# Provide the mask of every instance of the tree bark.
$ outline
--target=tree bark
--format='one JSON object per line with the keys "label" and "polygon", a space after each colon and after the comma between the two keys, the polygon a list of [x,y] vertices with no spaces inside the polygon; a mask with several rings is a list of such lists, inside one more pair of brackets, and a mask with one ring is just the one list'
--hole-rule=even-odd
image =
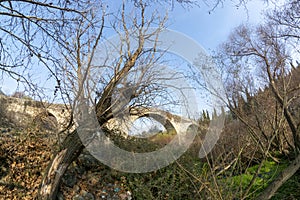
{"label": "tree bark", "polygon": [[57,153],[51,163],[48,167],[47,172],[44,176],[40,188],[38,195],[38,199],[41,199],[46,200],[44,199],[51,200],[56,199],[58,190],[59,188],[62,177],[70,164],[78,157],[84,148],[84,146],[81,141],[76,130],[75,130],[67,136],[62,145],[62,146],[61,150]]}
{"label": "tree bark", "polygon": [[271,199],[280,187],[290,178],[299,170],[300,166],[300,154],[298,154],[298,156],[292,162],[289,166],[282,171],[276,179],[271,182],[268,186],[258,197],[259,200],[264,200]]}

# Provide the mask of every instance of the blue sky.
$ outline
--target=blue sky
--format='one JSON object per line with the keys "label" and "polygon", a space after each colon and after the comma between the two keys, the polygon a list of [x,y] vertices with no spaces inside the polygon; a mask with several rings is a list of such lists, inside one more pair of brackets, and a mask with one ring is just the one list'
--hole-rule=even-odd
{"label": "blue sky", "polygon": [[[209,7],[200,1],[200,7],[194,7],[189,9],[183,8],[177,4],[169,13],[169,22],[168,20],[169,28],[178,31],[185,34],[193,39],[199,43],[208,53],[215,49],[221,42],[225,41],[232,29],[242,23],[258,23],[262,18],[261,14],[263,9],[267,9],[267,5],[260,0],[254,0],[250,1],[247,5],[247,10],[243,7],[237,8],[233,2],[228,0],[224,4],[223,6],[221,5],[209,14],[210,7]],[[0,89],[7,94],[12,94],[17,88],[17,84],[12,80],[7,79],[3,80],[0,80]],[[22,86],[18,89],[22,92]],[[167,8],[162,8],[162,10],[169,9]],[[113,4],[115,5],[115,1]]]}
{"label": "blue sky", "polygon": [[230,33],[232,29],[236,27],[242,23],[259,23],[263,18],[262,14],[262,10],[269,8],[271,5],[264,4],[261,0],[252,0],[247,5],[247,10],[243,7],[237,8],[235,4],[231,1],[226,1],[223,5],[218,6],[210,15],[209,13],[210,7],[202,3],[200,7],[194,7],[188,11],[181,7],[177,6],[170,14],[170,18],[171,24],[170,28],[181,32],[187,35],[197,41],[202,47],[208,51],[215,49],[219,44],[225,41],[227,37]]}

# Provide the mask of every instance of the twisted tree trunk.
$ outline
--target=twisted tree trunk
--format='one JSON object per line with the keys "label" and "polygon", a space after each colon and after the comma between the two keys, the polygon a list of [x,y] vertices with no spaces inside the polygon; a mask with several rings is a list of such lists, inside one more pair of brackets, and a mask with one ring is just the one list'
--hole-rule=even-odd
{"label": "twisted tree trunk", "polygon": [[[38,199],[47,199],[51,200],[56,199],[57,194],[60,184],[62,177],[70,164],[79,156],[84,148],[84,146],[76,130],[69,134],[63,142],[61,150],[57,153],[52,161],[48,167],[47,172],[42,181],[38,195]],[[114,88],[120,79],[125,76],[128,72],[134,65],[136,60],[142,51],[142,47],[139,47],[135,52],[131,58],[125,65],[105,87],[101,97],[96,106],[96,110],[97,120],[101,126],[114,116],[113,115],[111,109],[111,99]]]}
{"label": "twisted tree trunk", "polygon": [[69,165],[79,156],[84,148],[84,146],[81,141],[76,130],[75,130],[67,136],[62,145],[62,146],[61,150],[57,153],[52,161],[48,167],[47,172],[44,177],[42,181],[38,195],[38,199],[41,199],[46,200],[44,199],[51,200],[56,199],[57,194],[60,184],[62,178]]}

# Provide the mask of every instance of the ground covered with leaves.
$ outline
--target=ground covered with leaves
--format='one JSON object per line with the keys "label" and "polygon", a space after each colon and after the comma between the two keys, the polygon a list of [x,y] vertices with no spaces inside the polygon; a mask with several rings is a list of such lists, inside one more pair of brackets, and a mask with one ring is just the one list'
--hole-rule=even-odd
{"label": "ground covered with leaves", "polygon": [[[17,199],[34,199],[37,195],[40,183],[53,154],[58,146],[55,142],[55,134],[45,131],[41,132],[37,129],[0,128],[0,199]],[[63,179],[59,194],[59,199],[130,199],[131,193],[123,187],[122,179],[114,181],[110,175],[110,169],[104,166],[85,152],[69,168]]]}
{"label": "ground covered with leaves", "polygon": [[42,179],[42,172],[46,169],[51,157],[53,144],[47,134],[39,132],[35,130],[25,129],[1,128],[0,139],[0,199],[33,199],[36,195],[38,191],[39,185]]}
{"label": "ground covered with leaves", "polygon": [[[119,200],[142,199],[217,199],[222,196],[225,199],[238,199],[239,195],[243,190],[244,187],[248,185],[257,166],[250,167],[242,174],[223,174],[213,177],[210,164],[197,158],[198,145],[192,147],[178,160],[169,166],[151,173],[137,174],[129,174],[116,171],[102,164],[94,158],[85,150],[76,161],[72,163],[63,178],[58,197],[59,200],[70,199],[74,200],[111,199]],[[9,128],[0,128],[0,199],[35,199],[43,176],[54,152],[58,147],[56,138],[54,133],[43,131],[37,128]],[[284,199],[289,200],[300,199],[300,174],[299,172],[281,188],[273,199]],[[279,165],[267,161],[254,185],[253,192],[248,199],[255,199],[257,192],[263,189],[264,183],[271,180],[274,175],[283,165]],[[132,141],[122,142],[125,149],[133,145]],[[151,146],[143,141],[143,146]],[[115,141],[117,144],[121,141]],[[142,146],[139,143],[137,147]]]}

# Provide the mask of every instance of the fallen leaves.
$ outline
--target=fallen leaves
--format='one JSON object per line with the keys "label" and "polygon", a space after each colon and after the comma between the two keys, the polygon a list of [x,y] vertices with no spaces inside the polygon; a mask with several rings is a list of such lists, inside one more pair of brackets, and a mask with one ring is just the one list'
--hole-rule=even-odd
{"label": "fallen leaves", "polygon": [[44,137],[43,133],[35,134],[36,135],[29,134],[28,130],[25,129],[21,130],[17,130],[13,129],[7,134],[2,134],[0,140],[0,152],[3,153],[3,158],[1,163],[6,163],[0,166],[1,169],[0,174],[0,199],[23,199],[27,200],[32,199],[36,196],[42,177],[42,173],[46,168],[50,159],[52,151],[52,144],[48,142],[48,139]]}

